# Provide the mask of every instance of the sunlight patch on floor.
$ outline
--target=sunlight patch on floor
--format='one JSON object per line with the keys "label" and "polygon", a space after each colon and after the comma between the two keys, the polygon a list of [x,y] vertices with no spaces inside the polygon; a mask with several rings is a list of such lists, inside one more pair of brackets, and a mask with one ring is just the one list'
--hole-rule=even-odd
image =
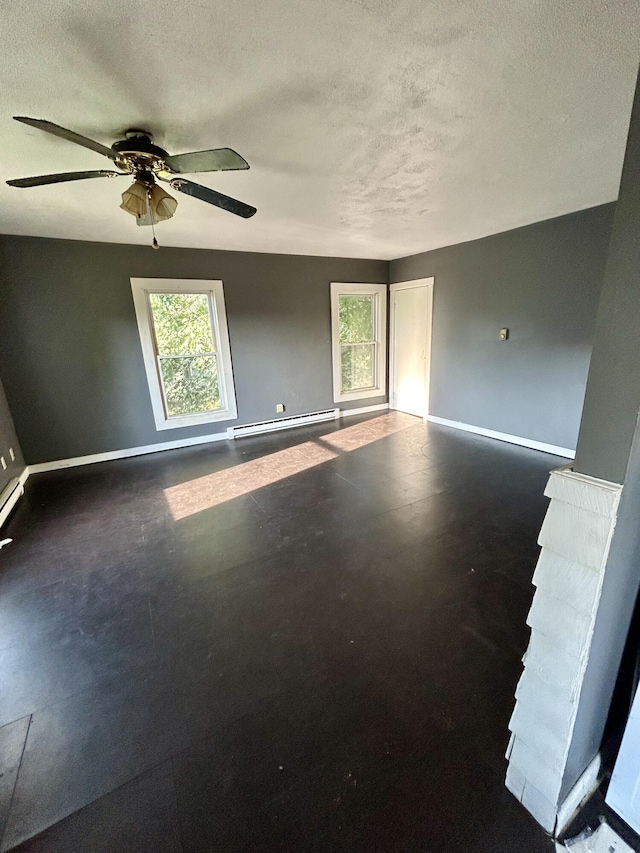
{"label": "sunlight patch on floor", "polygon": [[178,520],[246,494],[313,467],[336,457],[337,453],[313,441],[309,441],[300,445],[282,450],[265,457],[260,458],[165,489],[164,493],[173,518]]}
{"label": "sunlight patch on floor", "polygon": [[354,450],[403,430],[416,423],[416,419],[395,411],[380,417],[333,432],[321,437],[322,442],[341,451],[346,452]]}
{"label": "sunlight patch on floor", "polygon": [[334,459],[342,453],[352,451],[389,436],[414,424],[416,420],[393,412],[359,424],[329,433],[316,440],[310,440],[298,445],[165,489],[164,495],[173,518],[179,520],[269,485]]}

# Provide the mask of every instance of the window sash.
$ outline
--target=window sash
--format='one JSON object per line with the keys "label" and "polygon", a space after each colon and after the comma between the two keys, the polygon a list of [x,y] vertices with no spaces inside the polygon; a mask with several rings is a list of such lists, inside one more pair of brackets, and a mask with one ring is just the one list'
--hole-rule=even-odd
{"label": "window sash", "polygon": [[[154,315],[151,297],[154,295],[166,294],[180,296],[203,296],[206,298],[209,321],[209,329],[213,351],[216,352],[218,348],[216,338],[215,306],[212,292],[205,292],[198,290],[155,290],[151,289],[146,291],[146,295],[149,315],[151,323],[156,355],[160,355],[156,331],[156,319]],[[192,355],[192,353],[185,353],[184,355]]]}
{"label": "window sash", "polygon": [[[331,282],[331,307],[333,382],[335,402],[354,400],[386,395],[386,335],[387,285]],[[342,340],[340,317],[341,297],[353,297],[356,296],[367,296],[371,298],[373,329],[373,340],[350,342]],[[345,390],[342,379],[343,363],[343,348],[364,347],[373,347],[373,385]]]}
{"label": "window sash", "polygon": [[192,353],[179,353],[175,354],[165,355],[156,354],[159,360],[179,358],[188,358],[207,357],[216,356],[217,352],[215,350],[210,352],[204,351],[199,351]]}
{"label": "window sash", "polygon": [[[223,410],[226,408],[224,399],[220,374],[218,367],[218,360],[216,352],[205,352],[201,353],[156,356],[158,365],[158,375],[161,388],[166,419],[185,417]],[[214,361],[216,376],[218,396],[220,404],[212,408],[206,409],[202,408],[180,413],[171,414],[169,410],[170,406],[164,375],[161,365],[162,361],[178,359],[196,359],[198,358],[212,358]]]}
{"label": "window sash", "polygon": [[[131,278],[131,284],[147,379],[155,423],[158,430],[191,426],[238,418],[222,281],[217,280],[137,279]],[[206,294],[213,350],[200,352],[159,355],[150,298],[151,293]],[[213,358],[220,406],[202,411],[169,415],[169,405],[161,365],[162,361],[173,358]]]}
{"label": "window sash", "polygon": [[171,414],[169,410],[169,400],[164,378],[159,361],[174,358],[191,358],[216,356],[216,369],[217,367],[217,344],[215,308],[211,293],[196,290],[184,291],[176,291],[176,295],[205,295],[207,299],[207,304],[210,332],[214,351],[209,352],[160,355],[156,330],[156,323],[151,302],[151,295],[157,293],[172,293],[172,291],[166,291],[148,290],[146,294],[154,347],[158,378],[165,417],[167,421],[226,410],[226,399],[224,382],[218,370],[218,393],[220,400],[220,405],[212,409],[197,410],[181,413]]}
{"label": "window sash", "polygon": [[343,340],[341,335],[342,329],[342,321],[339,321],[340,335],[340,345],[375,343],[377,337],[375,333],[377,330],[377,314],[378,294],[361,293],[359,294],[340,293],[338,296],[338,309],[340,309],[342,300],[366,297],[370,300],[371,325],[373,336],[372,338],[359,341],[355,341]]}
{"label": "window sash", "polygon": [[[355,393],[359,391],[365,391],[377,388],[378,384],[377,370],[378,356],[378,342],[374,340],[368,342],[348,343],[340,343],[340,361],[341,393]],[[358,347],[373,347],[372,370],[372,384],[364,386],[360,385],[345,389],[343,382],[343,363],[342,351],[346,348],[356,348]],[[352,375],[355,371],[356,367],[352,361]]]}

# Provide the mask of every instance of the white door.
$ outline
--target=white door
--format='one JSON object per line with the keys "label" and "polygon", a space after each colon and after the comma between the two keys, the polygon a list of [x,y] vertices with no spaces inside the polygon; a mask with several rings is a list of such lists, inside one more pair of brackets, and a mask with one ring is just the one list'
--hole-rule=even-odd
{"label": "white door", "polygon": [[606,803],[625,820],[636,833],[640,833],[640,688],[636,693],[606,797]]}
{"label": "white door", "polygon": [[390,366],[391,408],[422,417],[426,417],[428,413],[428,402],[433,278],[410,282],[404,282],[390,286],[390,331],[391,345]]}

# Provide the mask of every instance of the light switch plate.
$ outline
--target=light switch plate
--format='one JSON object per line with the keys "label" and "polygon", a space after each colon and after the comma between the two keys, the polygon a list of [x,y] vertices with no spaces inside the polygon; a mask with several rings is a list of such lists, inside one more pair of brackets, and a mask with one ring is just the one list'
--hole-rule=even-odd
{"label": "light switch plate", "polygon": [[285,410],[285,406],[283,403],[280,403],[276,404],[276,412],[279,413],[283,413]]}
{"label": "light switch plate", "polygon": [[13,448],[10,447],[9,450],[9,456],[10,454],[11,461],[15,461],[15,454]]}
{"label": "light switch plate", "polygon": [[6,470],[7,468],[7,464],[5,460],[4,456],[0,456],[0,464],[1,464],[3,469]]}
{"label": "light switch plate", "polygon": [[503,341],[507,340],[509,335],[509,329],[507,328],[501,328],[499,334],[499,338],[502,342]]}

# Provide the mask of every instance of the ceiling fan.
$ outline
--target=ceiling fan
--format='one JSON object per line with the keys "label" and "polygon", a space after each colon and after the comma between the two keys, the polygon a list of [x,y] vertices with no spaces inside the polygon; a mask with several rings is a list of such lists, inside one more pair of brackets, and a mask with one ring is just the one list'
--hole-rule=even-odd
{"label": "ceiling fan", "polygon": [[[132,129],[126,131],[123,138],[109,147],[48,121],[16,116],[15,120],[39,129],[104,155],[112,161],[120,171],[108,170],[81,171],[38,176],[7,181],[8,185],[22,188],[101,177],[134,176],[134,182],[122,195],[122,208],[136,217],[138,225],[154,225],[173,216],[178,202],[159,186],[155,179],[169,184],[173,189],[245,218],[254,216],[256,208],[211,189],[176,175],[190,173],[249,169],[249,164],[230,147],[172,155],[153,143],[152,134],[144,130]],[[153,246],[159,248],[154,231]]]}

